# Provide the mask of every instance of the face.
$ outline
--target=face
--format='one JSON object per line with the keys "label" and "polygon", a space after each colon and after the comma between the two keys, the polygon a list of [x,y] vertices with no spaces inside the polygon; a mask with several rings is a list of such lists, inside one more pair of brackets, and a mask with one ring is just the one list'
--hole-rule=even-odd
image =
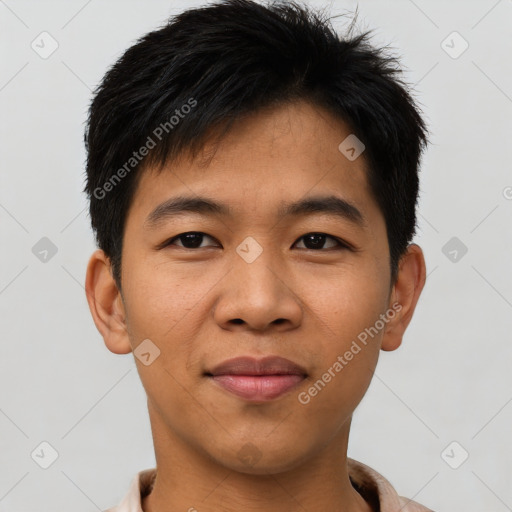
{"label": "face", "polygon": [[[364,154],[352,161],[337,148],[351,132],[345,124],[305,102],[262,112],[239,122],[219,146],[211,161],[180,159],[159,172],[149,169],[143,173],[126,220],[122,261],[120,308],[123,331],[114,351],[135,350],[144,341],[146,365],[136,356],[138,371],[147,394],[152,422],[170,439],[203,454],[227,468],[250,473],[288,470],[346,436],[352,413],[368,388],[385,333],[396,320],[389,268],[389,251],[384,218],[368,188]],[[176,198],[197,200],[177,204]]]}

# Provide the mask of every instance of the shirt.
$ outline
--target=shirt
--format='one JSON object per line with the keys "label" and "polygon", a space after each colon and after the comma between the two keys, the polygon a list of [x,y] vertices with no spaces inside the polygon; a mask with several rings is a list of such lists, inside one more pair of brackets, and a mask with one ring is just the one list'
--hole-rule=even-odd
{"label": "shirt", "polygon": [[[370,467],[353,459],[347,458],[347,462],[349,477],[353,486],[374,509],[380,512],[433,512],[432,510],[412,500],[399,496],[388,480]],[[110,508],[103,512],[143,512],[141,505],[142,498],[150,494],[156,474],[156,468],[140,471],[132,480],[128,492],[120,504],[116,507]]]}

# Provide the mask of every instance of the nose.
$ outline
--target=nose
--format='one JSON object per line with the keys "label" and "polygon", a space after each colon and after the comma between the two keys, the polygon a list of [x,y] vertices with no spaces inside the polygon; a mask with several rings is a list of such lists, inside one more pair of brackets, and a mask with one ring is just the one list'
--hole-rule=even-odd
{"label": "nose", "polygon": [[248,263],[241,258],[235,258],[234,266],[222,281],[218,299],[215,304],[214,317],[217,324],[224,329],[238,331],[249,330],[258,331],[273,330],[281,332],[298,327],[302,323],[303,310],[300,299],[293,289],[293,277],[276,263],[276,258],[264,251],[253,263]]}

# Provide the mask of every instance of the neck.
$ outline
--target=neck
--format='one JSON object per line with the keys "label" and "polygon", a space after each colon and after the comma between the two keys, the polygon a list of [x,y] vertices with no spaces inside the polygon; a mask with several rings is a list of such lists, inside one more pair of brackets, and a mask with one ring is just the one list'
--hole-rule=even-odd
{"label": "neck", "polygon": [[337,438],[325,446],[322,452],[285,471],[274,472],[268,467],[263,474],[242,473],[223,466],[207,455],[194,450],[177,435],[169,430],[157,415],[149,408],[157,465],[157,474],[151,493],[142,500],[143,512],[233,512],[241,510],[249,512],[305,512],[312,512],[328,510],[339,512],[374,512],[370,506],[354,488],[349,479],[346,456],[350,421],[342,430]]}

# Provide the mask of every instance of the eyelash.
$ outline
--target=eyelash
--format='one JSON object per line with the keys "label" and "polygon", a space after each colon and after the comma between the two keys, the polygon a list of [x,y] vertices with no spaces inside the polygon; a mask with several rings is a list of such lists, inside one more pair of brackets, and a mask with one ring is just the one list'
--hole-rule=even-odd
{"label": "eyelash", "polygon": [[[317,252],[324,252],[328,250],[353,250],[349,244],[338,238],[328,234],[320,232],[309,232],[299,238],[294,244],[298,242],[297,241],[302,239],[309,235],[321,235],[331,239],[335,241],[338,245],[337,247],[332,247],[325,249],[324,248],[318,249],[310,249],[305,247],[300,249],[307,250]],[[202,232],[192,231],[188,232],[182,233],[171,238],[159,245],[158,249],[174,245],[173,242],[189,234],[200,235],[208,237],[215,241],[214,237]],[[176,245],[182,249],[191,250],[204,249],[205,247],[188,248],[181,245]]]}

